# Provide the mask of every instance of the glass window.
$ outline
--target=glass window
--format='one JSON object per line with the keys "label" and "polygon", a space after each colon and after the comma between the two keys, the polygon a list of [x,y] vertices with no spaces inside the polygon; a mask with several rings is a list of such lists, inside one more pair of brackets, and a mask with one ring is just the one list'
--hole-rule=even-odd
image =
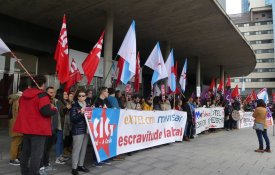
{"label": "glass window", "polygon": [[260,26],[262,24],[258,22],[254,24],[256,25],[254,26]]}
{"label": "glass window", "polygon": [[273,22],[269,21],[268,20],[267,25],[272,25],[272,23]]}
{"label": "glass window", "polygon": [[245,37],[246,36],[251,34],[248,32],[244,32]]}
{"label": "glass window", "polygon": [[244,27],[249,27],[249,24],[247,22],[245,25],[244,23]]}

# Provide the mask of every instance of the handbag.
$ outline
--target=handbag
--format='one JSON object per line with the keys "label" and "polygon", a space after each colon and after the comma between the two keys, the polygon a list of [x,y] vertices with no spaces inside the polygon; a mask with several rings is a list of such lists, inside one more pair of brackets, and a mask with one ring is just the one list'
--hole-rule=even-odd
{"label": "handbag", "polygon": [[255,122],[253,126],[253,129],[257,130],[264,131],[264,125],[261,123],[259,123]]}

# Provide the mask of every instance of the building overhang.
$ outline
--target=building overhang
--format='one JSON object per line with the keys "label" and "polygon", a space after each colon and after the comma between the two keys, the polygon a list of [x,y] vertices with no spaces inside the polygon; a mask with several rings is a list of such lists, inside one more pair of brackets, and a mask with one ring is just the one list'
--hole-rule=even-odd
{"label": "building overhang", "polygon": [[[166,46],[162,43],[168,43],[174,50],[175,58],[179,63],[180,70],[186,57],[189,59],[188,71],[191,75],[196,73],[196,58],[200,56],[201,62],[202,75],[206,79],[213,77],[219,77],[219,66],[224,66],[225,72],[233,77],[247,75],[252,72],[256,64],[256,58],[252,49],[227,15],[215,0],[186,0],[182,1],[176,0],[152,0],[148,1],[142,0],[109,0],[75,1],[71,0],[63,1],[52,1],[23,0],[19,1],[2,1],[0,8],[0,13],[58,32],[61,26],[61,20],[64,13],[67,15],[67,23],[69,42],[70,45],[70,35],[89,41],[91,42],[91,49],[105,28],[107,13],[114,13],[114,48],[113,52],[116,54],[133,18],[136,22],[137,42],[137,48],[141,53],[142,63],[146,60],[157,41],[161,41],[161,46],[163,52]],[[55,48],[55,44],[51,47]]]}

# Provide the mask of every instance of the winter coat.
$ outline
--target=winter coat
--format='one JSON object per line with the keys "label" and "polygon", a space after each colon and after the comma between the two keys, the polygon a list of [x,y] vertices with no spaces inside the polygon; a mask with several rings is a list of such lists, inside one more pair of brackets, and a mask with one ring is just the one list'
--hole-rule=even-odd
{"label": "winter coat", "polygon": [[11,104],[12,117],[9,122],[9,136],[12,137],[22,136],[22,134],[21,133],[13,132],[13,130],[14,124],[18,115],[19,103],[19,99],[22,94],[22,92],[20,93],[12,94],[8,97],[9,101],[10,106]]}
{"label": "winter coat", "polygon": [[78,135],[87,133],[87,126],[84,115],[85,114],[81,113],[81,108],[82,108],[78,102],[77,102],[73,104],[71,109],[70,112],[70,118],[72,125],[72,135]]}
{"label": "winter coat", "polygon": [[20,98],[19,102],[19,106],[18,115],[16,121],[14,125],[13,131],[20,133],[27,134],[37,135],[50,136],[52,135],[51,124],[51,116],[55,114],[57,110],[51,106],[49,98],[47,94],[43,91],[39,89],[35,88],[32,88],[25,90]]}

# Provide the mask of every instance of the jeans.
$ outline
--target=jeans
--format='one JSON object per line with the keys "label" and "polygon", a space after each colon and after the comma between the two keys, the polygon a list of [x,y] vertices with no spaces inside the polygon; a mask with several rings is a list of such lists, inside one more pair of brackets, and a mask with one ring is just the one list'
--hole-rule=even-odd
{"label": "jeans", "polygon": [[57,130],[56,133],[56,146],[55,144],[56,151],[56,155],[57,159],[59,157],[63,154],[63,147],[64,149],[63,144],[63,134],[62,130]]}
{"label": "jeans", "polygon": [[54,142],[55,137],[53,136],[47,136],[46,139],[44,146],[43,154],[40,167],[44,167],[42,166],[46,167],[49,166],[49,162],[50,154],[51,149]]}
{"label": "jeans", "polygon": [[184,136],[189,138],[193,135],[192,131],[193,127],[193,125],[192,121],[187,121],[186,124]]}
{"label": "jeans", "polygon": [[[33,135],[25,134],[23,137],[22,149],[20,162],[21,172],[22,175],[39,175],[40,164],[42,157],[45,143],[46,137],[47,136]],[[30,164],[29,162],[30,159]]]}
{"label": "jeans", "polygon": [[266,143],[266,149],[270,149],[270,143],[269,139],[267,135],[267,129],[264,129],[264,131],[258,130],[256,130],[257,138],[258,136],[259,145],[259,149],[263,150],[263,141],[262,137],[263,137]]}

